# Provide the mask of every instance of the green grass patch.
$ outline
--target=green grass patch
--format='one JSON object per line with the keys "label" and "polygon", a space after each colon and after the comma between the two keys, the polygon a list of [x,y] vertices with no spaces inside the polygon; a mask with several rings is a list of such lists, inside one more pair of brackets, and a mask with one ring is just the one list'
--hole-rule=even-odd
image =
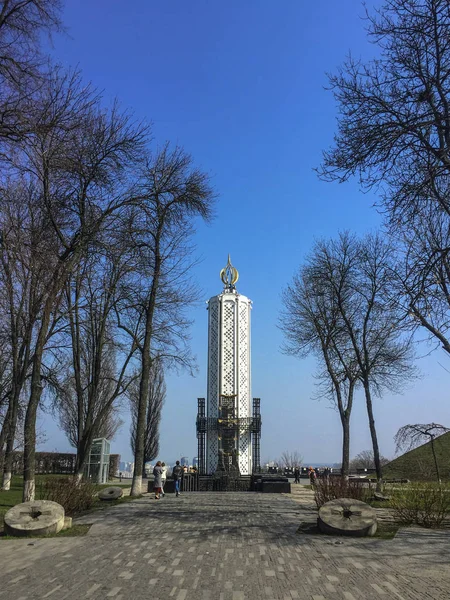
{"label": "green grass patch", "polygon": [[92,525],[90,524],[74,524],[71,528],[63,530],[57,534],[53,534],[45,537],[68,537],[83,536],[87,534]]}
{"label": "green grass patch", "polygon": [[388,509],[392,507],[391,501],[390,500],[386,501],[379,501],[371,499],[368,499],[366,503],[376,509],[384,509],[382,508]]}
{"label": "green grass patch", "polygon": [[381,523],[383,524],[378,523],[377,531],[373,537],[380,539],[393,539],[398,531],[400,526],[399,524],[393,523]]}
{"label": "green grass patch", "polygon": [[91,526],[90,524],[80,524],[74,525],[71,528],[63,530],[56,534],[39,535],[31,536],[12,536],[4,535],[3,532],[0,532],[0,540],[7,540],[42,539],[49,538],[72,537],[83,536],[87,534]]}
{"label": "green grass patch", "polygon": [[92,507],[88,510],[80,513],[75,516],[78,517],[85,516],[94,512],[102,511],[103,510],[107,510],[112,507],[126,503],[131,502],[137,499],[142,498],[142,495],[135,497],[127,496],[114,500],[103,501],[96,498]]}
{"label": "green grass patch", "polygon": [[[18,475],[12,477],[11,486],[9,491],[0,491],[0,535],[3,530],[4,516],[10,508],[22,502],[23,484],[23,477]],[[114,501],[100,501],[97,497],[91,510],[102,510],[115,505],[130,501],[134,499],[128,496],[126,496]],[[40,500],[41,481],[53,478],[62,478],[66,476],[60,475],[45,474],[36,476],[36,500]],[[113,486],[116,487],[126,488],[131,486],[131,481],[126,483],[122,482],[111,482],[107,484],[98,485],[98,490]],[[89,514],[90,510],[81,514]],[[61,531],[58,536],[64,535]]]}
{"label": "green grass patch", "polygon": [[99,484],[98,487],[100,489],[104,489],[110,487],[130,488],[131,488],[131,480],[127,483],[117,481],[113,481],[106,484]]}
{"label": "green grass patch", "polygon": [[[404,478],[414,481],[436,481],[437,478],[430,441],[412,450],[405,453],[392,461],[383,467],[383,478],[388,479],[399,479]],[[434,444],[439,468],[442,480],[449,481],[450,445],[450,431],[436,438]]]}
{"label": "green grass patch", "polygon": [[[102,501],[97,498],[93,507],[92,510],[98,510],[107,509],[108,507],[115,506],[125,503],[133,501],[137,499],[142,498],[142,495],[136,496],[138,497],[124,496],[116,500],[112,500]],[[88,513],[92,511],[89,509]]]}
{"label": "green grass patch", "polygon": [[13,476],[11,483],[11,489],[8,491],[0,491],[0,530],[3,530],[4,515],[10,508],[22,502],[23,482],[22,477],[17,476]]}

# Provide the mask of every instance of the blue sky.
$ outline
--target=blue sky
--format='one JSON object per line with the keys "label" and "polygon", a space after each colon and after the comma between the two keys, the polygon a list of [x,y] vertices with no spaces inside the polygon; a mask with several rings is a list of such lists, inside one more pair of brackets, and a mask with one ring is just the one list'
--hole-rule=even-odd
{"label": "blue sky", "polygon": [[[341,432],[338,416],[326,403],[310,399],[314,392],[314,359],[301,361],[281,355],[282,334],[277,328],[281,291],[288,283],[316,238],[333,236],[345,228],[361,233],[376,229],[382,222],[373,206],[377,196],[360,193],[356,180],[343,185],[321,182],[313,170],[320,162],[322,150],[332,145],[337,113],[332,94],[324,89],[327,84],[326,72],[333,72],[349,52],[366,60],[377,51],[367,40],[362,19],[363,9],[359,0],[308,2],[297,0],[160,1],[136,0],[126,6],[117,0],[81,0],[68,2],[63,16],[69,35],[55,37],[52,51],[56,59],[68,66],[80,66],[86,80],[103,90],[106,104],[116,97],[139,118],[151,122],[155,147],[167,140],[181,145],[194,156],[196,164],[210,174],[218,196],[216,221],[210,226],[200,225],[196,236],[197,254],[202,260],[193,273],[206,299],[222,290],[218,274],[230,254],[241,275],[237,290],[253,299],[252,358],[253,396],[262,397],[262,459],[275,459],[285,450],[301,452],[307,462],[334,462],[340,459]],[[409,386],[402,396],[386,396],[374,406],[382,454],[394,456],[393,436],[399,427],[409,422],[450,422],[447,393],[450,363],[440,350],[418,363],[425,377]],[[198,377],[167,375],[168,393],[161,428],[161,458],[169,462],[182,455],[196,455],[195,421],[197,396],[206,396],[207,313],[203,304],[193,309],[192,347],[199,365]],[[352,420],[351,455],[371,447],[364,404],[359,397]],[[47,433],[46,449],[70,450],[67,440],[47,415],[42,424]],[[127,408],[123,409],[125,424],[112,445],[112,450],[131,460]]]}

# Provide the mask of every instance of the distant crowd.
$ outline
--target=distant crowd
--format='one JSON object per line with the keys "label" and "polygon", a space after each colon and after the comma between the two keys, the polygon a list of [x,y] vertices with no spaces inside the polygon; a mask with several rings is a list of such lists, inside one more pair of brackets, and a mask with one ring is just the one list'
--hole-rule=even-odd
{"label": "distant crowd", "polygon": [[[318,477],[324,478],[328,478],[332,472],[332,468],[326,467],[321,469],[310,466],[307,470],[304,467],[310,482],[313,486],[316,480]],[[300,483],[301,470],[298,466],[294,470],[294,483]]]}
{"label": "distant crowd", "polygon": [[333,473],[333,469],[329,467],[313,468],[312,466],[308,467],[303,467],[297,466],[293,468],[289,468],[269,467],[268,469],[269,473],[278,474],[280,473],[288,477],[294,477],[294,483],[300,483],[300,478],[302,477],[306,478],[307,477],[310,481],[310,483],[314,483],[315,480],[319,478],[327,478]]}

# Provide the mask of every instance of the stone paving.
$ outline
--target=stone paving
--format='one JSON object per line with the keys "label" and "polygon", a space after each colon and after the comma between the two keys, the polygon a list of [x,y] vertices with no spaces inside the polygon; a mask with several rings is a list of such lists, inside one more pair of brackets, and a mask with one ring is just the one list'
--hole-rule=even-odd
{"label": "stone paving", "polygon": [[394,540],[337,538],[296,533],[299,523],[316,518],[310,507],[295,502],[288,496],[248,493],[192,493],[176,498],[172,495],[156,502],[149,496],[77,519],[78,523],[94,523],[86,537],[0,541],[0,599],[17,600],[45,599],[62,600],[150,598],[154,600],[288,600],[299,599],[322,600],[442,600],[450,598],[450,535],[449,531],[402,530]]}

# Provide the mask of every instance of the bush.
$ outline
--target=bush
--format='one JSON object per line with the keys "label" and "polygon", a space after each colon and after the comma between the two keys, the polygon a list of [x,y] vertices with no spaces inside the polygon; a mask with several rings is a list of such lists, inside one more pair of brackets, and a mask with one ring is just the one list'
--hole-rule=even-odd
{"label": "bush", "polygon": [[371,494],[370,483],[366,480],[348,480],[342,477],[334,477],[324,478],[316,480],[314,487],[316,506],[319,508],[328,501],[339,498],[350,498],[363,501],[366,501]]}
{"label": "bush", "polygon": [[442,523],[450,511],[450,485],[440,485],[436,483],[414,483],[395,490],[391,498],[390,504],[398,521],[404,524],[416,524],[425,527],[439,527]]}
{"label": "bush", "polygon": [[53,477],[44,479],[40,485],[40,498],[44,500],[50,500],[56,502],[64,507],[66,515],[73,515],[87,510],[91,508],[95,501],[95,495],[98,490],[96,485],[88,482],[80,482],[74,477],[57,478]]}

